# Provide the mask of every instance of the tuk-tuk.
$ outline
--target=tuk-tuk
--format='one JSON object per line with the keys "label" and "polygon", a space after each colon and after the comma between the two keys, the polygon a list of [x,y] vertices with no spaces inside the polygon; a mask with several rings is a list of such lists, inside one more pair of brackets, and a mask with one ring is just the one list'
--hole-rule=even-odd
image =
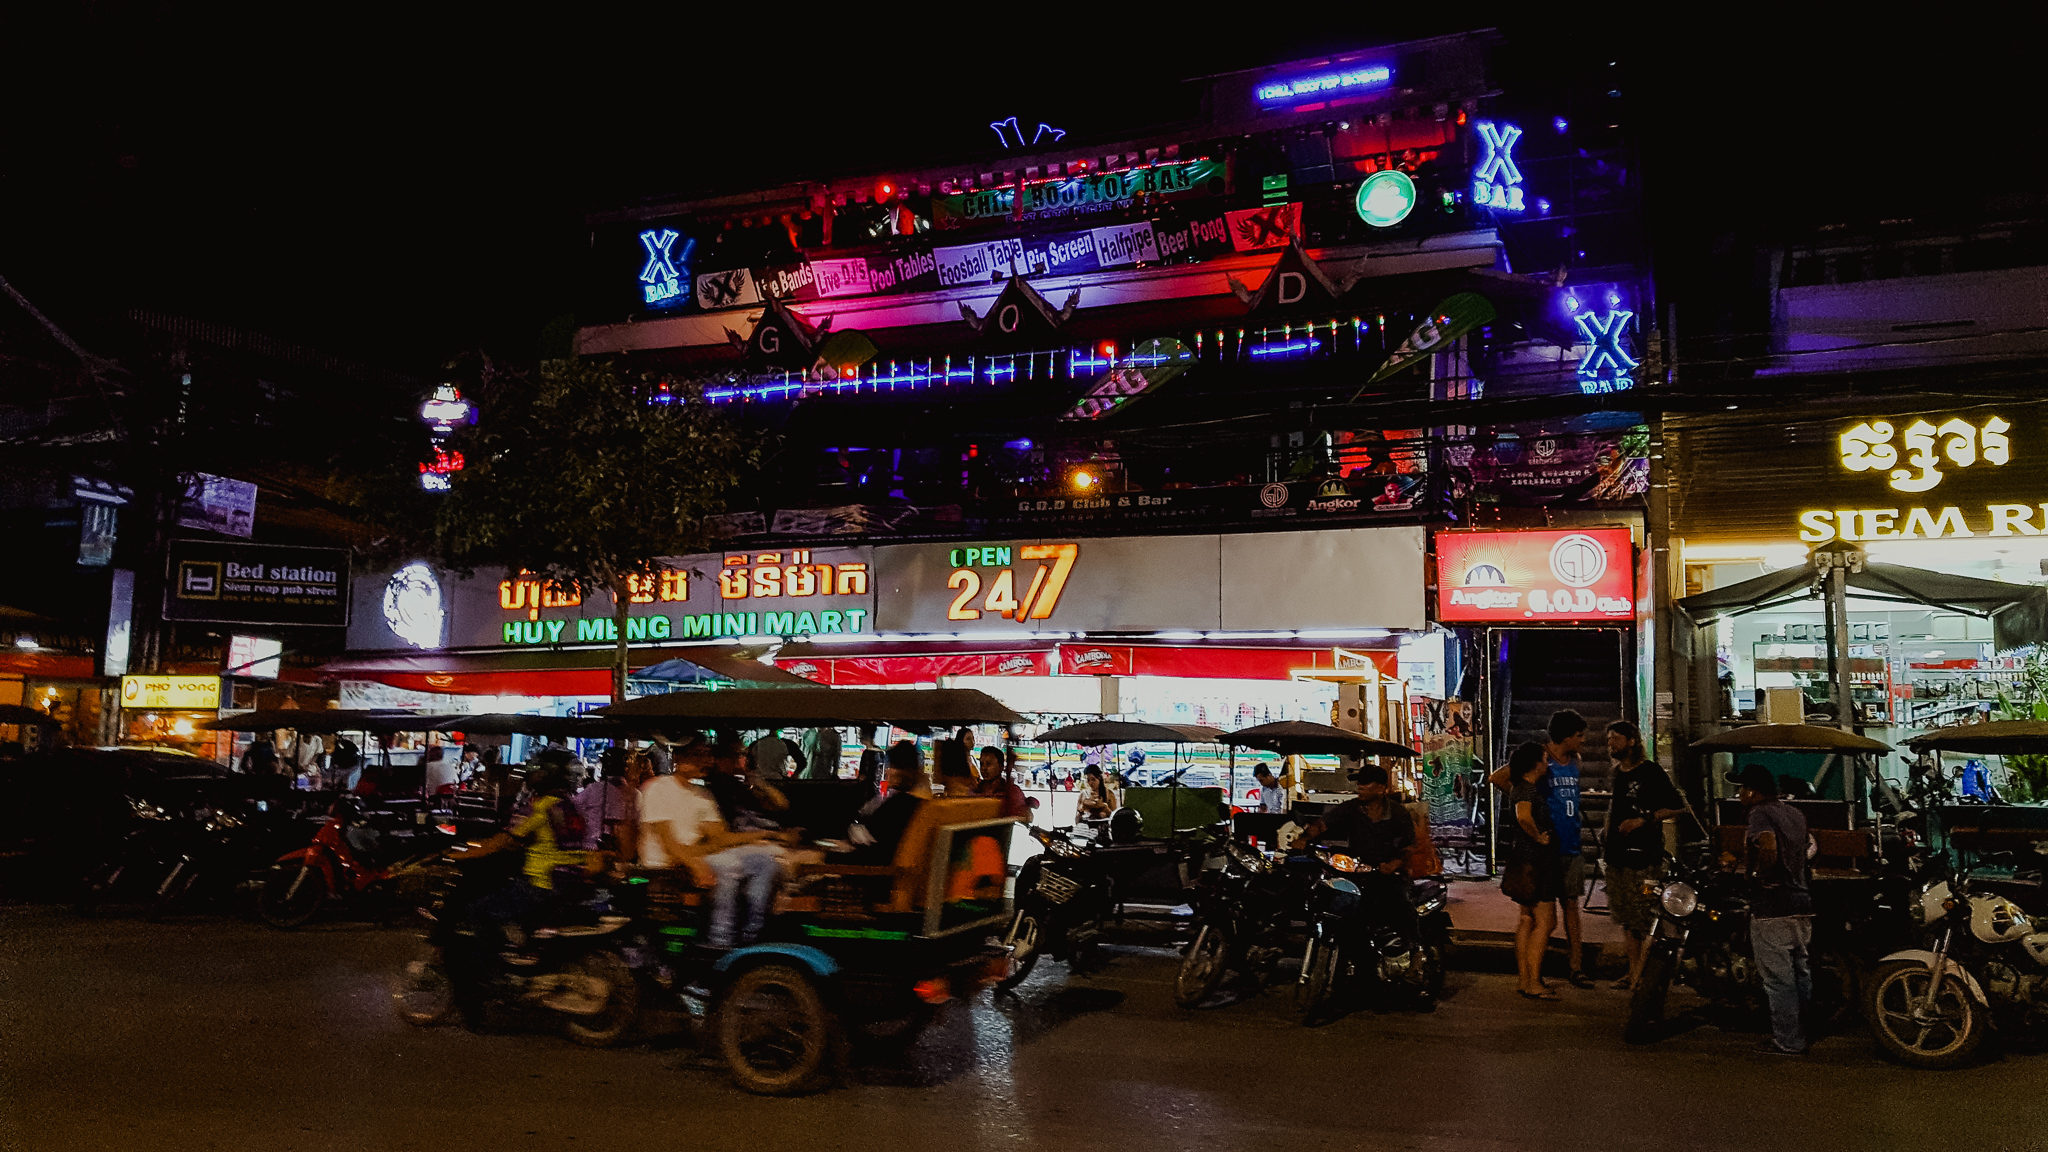
{"label": "tuk-tuk", "polygon": [[[1016,820],[1001,816],[1001,799],[978,797],[925,800],[887,865],[847,865],[825,858],[799,864],[779,895],[760,941],[717,954],[699,947],[710,894],[649,875],[630,875],[613,910],[630,917],[678,985],[703,988],[710,1043],[743,1089],[762,1094],[791,1094],[824,1086],[839,1068],[850,1031],[908,1044],[949,1000],[966,999],[1010,972],[1010,947],[999,940],[1010,918],[1006,868]],[[788,688],[682,692],[640,698],[597,711],[630,727],[716,731],[788,727],[890,725],[912,731],[944,730],[977,723],[1018,723],[1024,719],[981,691]],[[851,818],[867,790],[847,780],[791,780],[792,807]]]}

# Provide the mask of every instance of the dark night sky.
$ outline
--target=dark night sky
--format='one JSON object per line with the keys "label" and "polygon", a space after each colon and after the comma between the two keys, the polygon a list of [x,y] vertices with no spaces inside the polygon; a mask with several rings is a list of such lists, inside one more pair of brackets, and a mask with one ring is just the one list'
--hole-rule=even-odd
{"label": "dark night sky", "polygon": [[1080,136],[1173,116],[1189,106],[1181,78],[1349,47],[1495,24],[1518,49],[1510,64],[1536,80],[1617,60],[1661,204],[1659,259],[1683,260],[1717,231],[1811,211],[1912,211],[1927,198],[1994,185],[2038,189],[2047,174],[2030,56],[2041,29],[1752,25],[1731,18],[1700,26],[1624,27],[1626,10],[1522,5],[1489,19],[1480,6],[1431,5],[1423,14],[1361,17],[1371,6],[1153,7],[1103,24],[1020,16],[1091,12],[1077,5],[862,6],[859,17],[809,18],[809,6],[746,5],[744,21],[690,4],[639,17],[564,5],[543,20],[514,9],[472,10],[463,23],[422,23],[421,11],[279,6],[236,12],[184,3],[50,3],[28,24],[19,9],[0,19],[0,45],[27,68],[0,68],[10,107],[0,140],[0,271],[62,319],[139,306],[227,321],[425,374],[436,360],[481,343],[513,356],[531,355],[540,323],[572,309],[583,212],[648,195],[979,149],[990,120],[1014,113],[1061,123]]}

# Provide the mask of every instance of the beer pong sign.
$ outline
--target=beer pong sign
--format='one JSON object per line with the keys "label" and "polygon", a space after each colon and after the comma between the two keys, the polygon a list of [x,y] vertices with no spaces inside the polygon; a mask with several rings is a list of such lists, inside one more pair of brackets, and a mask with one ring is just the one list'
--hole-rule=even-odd
{"label": "beer pong sign", "polygon": [[1572,623],[1632,619],[1634,612],[1632,533],[1626,528],[1517,531],[1449,531],[1436,533],[1438,618],[1443,623]]}

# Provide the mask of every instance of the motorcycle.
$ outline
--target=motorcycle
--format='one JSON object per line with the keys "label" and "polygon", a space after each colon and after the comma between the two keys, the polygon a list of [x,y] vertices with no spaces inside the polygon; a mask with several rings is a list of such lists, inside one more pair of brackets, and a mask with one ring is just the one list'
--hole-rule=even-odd
{"label": "motorcycle", "polygon": [[383,903],[387,915],[406,900],[400,889],[413,890],[415,904],[423,865],[441,856],[458,837],[455,823],[432,823],[414,829],[393,818],[379,822],[358,798],[343,795],[336,802],[309,845],[283,855],[269,868],[257,900],[258,915],[274,928],[287,929],[303,925],[331,901],[370,901]]}
{"label": "motorcycle", "polygon": [[[1345,993],[1362,981],[1409,993],[1424,1011],[1432,1010],[1443,989],[1450,939],[1447,885],[1435,877],[1411,880],[1380,874],[1374,866],[1319,845],[1312,850],[1320,874],[1308,897],[1309,933],[1295,990],[1295,1007],[1305,1021],[1325,1015]],[[1396,880],[1405,907],[1396,913],[1382,900],[1369,901],[1354,875],[1377,887]]]}
{"label": "motorcycle", "polygon": [[[1012,949],[1013,968],[996,986],[1005,991],[1023,983],[1043,955],[1085,967],[1121,904],[1135,894],[1170,895],[1173,904],[1181,901],[1189,864],[1201,860],[1213,836],[1201,835],[1163,840],[1135,840],[1135,828],[1118,829],[1113,817],[1110,842],[1091,841],[1069,829],[1029,828],[1029,834],[1041,844],[1042,851],[1025,862],[1016,878],[1013,916],[1001,943]],[[1147,873],[1172,871],[1171,892],[1151,893],[1143,886]]]}
{"label": "motorcycle", "polygon": [[[1645,943],[1646,956],[1631,993],[1623,1040],[1632,1044],[1650,1044],[1663,1036],[1669,991],[1674,983],[1689,987],[1717,1011],[1730,1014],[1767,1012],[1767,1001],[1751,945],[1748,882],[1740,873],[1673,859],[1655,889],[1657,918]],[[1911,880],[1906,872],[1894,871],[1878,877],[1830,881],[1816,889],[1810,962],[1813,979],[1812,1019],[1828,1022],[1860,1005],[1859,991],[1882,950],[1902,937],[1904,889]]]}
{"label": "motorcycle", "polygon": [[2048,1013],[2048,930],[2040,930],[2020,908],[1965,873],[1949,877],[1931,877],[1921,885],[1910,911],[1931,947],[1898,951],[1885,956],[1867,987],[1864,1010],[1881,1051],[1892,1060],[1913,1068],[1950,1069],[1969,1061],[1985,1041],[1996,1017],[2023,1018]]}
{"label": "motorcycle", "polygon": [[1202,871],[1190,902],[1195,911],[1195,935],[1182,957],[1175,981],[1175,1002],[1181,1008],[1194,1008],[1211,999],[1233,971],[1247,977],[1271,971],[1290,949],[1294,925],[1304,906],[1305,886],[1299,871],[1281,867],[1255,848],[1234,839],[1224,841],[1220,861]]}
{"label": "motorcycle", "polygon": [[510,855],[464,863],[456,851],[443,851],[417,869],[428,885],[419,912],[430,921],[427,954],[406,964],[390,989],[398,1017],[416,1027],[430,1027],[460,1019],[473,1029],[482,1025],[488,1006],[495,1004],[552,1018],[572,1041],[591,1047],[609,1047],[630,1033],[640,1017],[641,988],[622,935],[632,918],[612,914],[602,891],[591,893],[573,869],[557,870],[557,899],[544,926],[525,934],[516,949],[507,948],[513,938],[495,939],[500,929],[476,922],[468,911],[478,899],[504,886],[512,876]]}

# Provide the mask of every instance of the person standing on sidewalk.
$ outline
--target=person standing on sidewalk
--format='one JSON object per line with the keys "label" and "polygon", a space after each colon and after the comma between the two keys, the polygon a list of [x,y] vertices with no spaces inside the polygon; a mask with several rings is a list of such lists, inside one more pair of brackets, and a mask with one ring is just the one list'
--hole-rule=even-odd
{"label": "person standing on sidewalk", "polygon": [[1611,986],[1617,990],[1632,990],[1646,956],[1646,939],[1656,920],[1656,904],[1651,889],[1659,881],[1665,856],[1661,823],[1683,813],[1683,801],[1661,766],[1649,760],[1639,727],[1631,723],[1619,720],[1607,726],[1607,743],[1616,767],[1606,843],[1606,882],[1613,921],[1624,931],[1624,945],[1629,961],[1628,974]]}
{"label": "person standing on sidewalk", "polygon": [[1583,970],[1583,939],[1580,902],[1585,890],[1586,867],[1582,851],[1579,753],[1588,723],[1574,709],[1555,711],[1548,722],[1546,751],[1548,795],[1557,853],[1562,857],[1562,886],[1558,904],[1568,946],[1568,980],[1575,988],[1588,989],[1595,985]]}
{"label": "person standing on sidewalk", "polygon": [[1761,1042],[1760,1050],[1779,1055],[1804,1055],[1809,1045],[1802,1020],[1812,995],[1809,955],[1813,906],[1809,890],[1808,828],[1804,815],[1779,799],[1777,780],[1763,764],[1749,764],[1737,775],[1739,801],[1747,808],[1746,853],[1751,889],[1751,938],[1754,957],[1760,971],[1771,1015],[1772,1036]]}
{"label": "person standing on sidewalk", "polygon": [[1528,999],[1554,1002],[1559,999],[1541,979],[1541,968],[1554,924],[1555,906],[1559,896],[1562,862],[1555,849],[1555,834],[1545,793],[1544,778],[1548,765],[1543,746],[1531,740],[1514,748],[1507,765],[1496,772],[1509,786],[1506,810],[1506,865],[1501,891],[1520,907],[1515,937],[1519,994]]}

